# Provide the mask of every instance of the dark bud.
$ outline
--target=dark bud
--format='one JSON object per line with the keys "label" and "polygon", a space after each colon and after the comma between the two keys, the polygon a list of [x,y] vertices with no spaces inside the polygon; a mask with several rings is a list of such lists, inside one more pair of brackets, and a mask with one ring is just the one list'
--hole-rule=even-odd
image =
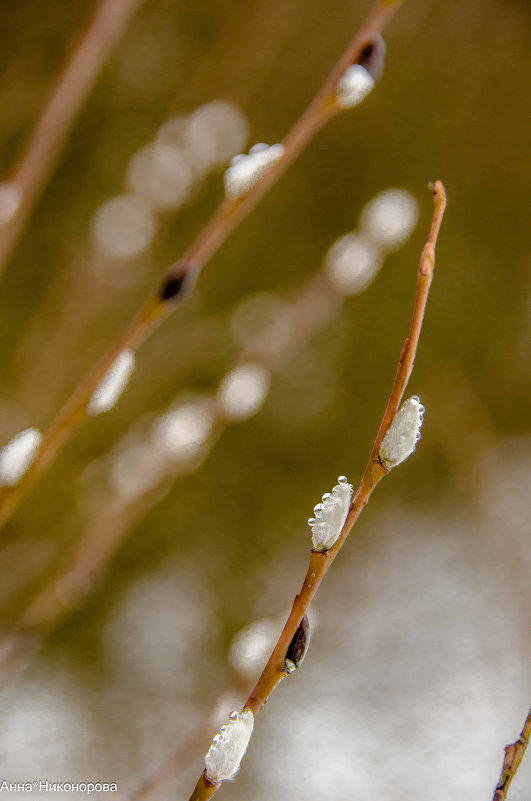
{"label": "dark bud", "polygon": [[287,650],[285,659],[286,669],[289,674],[300,666],[306,654],[310,640],[310,628],[307,615],[305,614],[301,621],[297,630]]}
{"label": "dark bud", "polygon": [[385,62],[386,46],[383,38],[379,33],[374,33],[363,48],[359,57],[356,63],[365,68],[373,78],[376,81],[380,80],[384,72]]}
{"label": "dark bud", "polygon": [[163,302],[180,299],[189,292],[195,283],[196,271],[191,262],[177,263],[175,268],[170,270],[163,280],[158,292],[159,299]]}

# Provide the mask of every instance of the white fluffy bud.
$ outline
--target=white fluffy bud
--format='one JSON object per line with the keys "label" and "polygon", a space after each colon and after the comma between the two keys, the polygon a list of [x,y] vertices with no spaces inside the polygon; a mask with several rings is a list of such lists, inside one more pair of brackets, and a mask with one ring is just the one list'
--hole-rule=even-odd
{"label": "white fluffy bud", "polygon": [[367,69],[360,64],[353,64],[347,68],[339,80],[337,86],[336,96],[338,104],[342,108],[351,108],[361,103],[374,87],[375,83],[374,79]]}
{"label": "white fluffy bud", "polygon": [[135,357],[133,351],[129,350],[124,350],[115,360],[92,395],[87,406],[87,412],[91,415],[97,415],[103,412],[106,412],[113,408],[123,393],[135,368]]}
{"label": "white fluffy bud", "polygon": [[0,451],[0,486],[11,486],[15,485],[30,467],[42,442],[43,435],[37,428],[28,428],[16,434]]}
{"label": "white fluffy bud", "polygon": [[217,397],[223,412],[230,420],[244,420],[253,416],[262,406],[267,396],[270,380],[268,370],[258,363],[247,363],[239,366],[225,375],[219,387]]}
{"label": "white fluffy bud", "polygon": [[372,243],[367,241],[357,233],[352,232],[341,237],[333,244],[327,254],[325,262],[325,269],[328,276],[336,288],[345,295],[360,293],[368,287],[376,275],[382,263],[382,259],[378,250]]}
{"label": "white fluffy bud", "polygon": [[411,193],[404,189],[392,188],[379,193],[365,207],[361,216],[360,225],[362,232],[374,245],[383,249],[388,252],[396,250],[406,242],[417,224],[418,216],[418,205]]}
{"label": "white fluffy bud", "polygon": [[334,545],[340,534],[349,512],[353,488],[344,475],[338,478],[338,484],[333,488],[332,493],[323,494],[322,502],[314,507],[315,517],[309,519],[308,523],[312,530],[312,538],[314,549],[320,551],[328,550]]}
{"label": "white fluffy bud", "polygon": [[205,758],[205,765],[208,778],[215,782],[232,779],[239,769],[241,761],[247,749],[252,733],[254,725],[254,716],[251,710],[246,710],[241,713],[235,711],[230,714],[228,723],[222,725],[218,734],[214,738]]}
{"label": "white fluffy bud", "polygon": [[413,396],[405,401],[395,417],[391,425],[386,433],[380,446],[379,455],[386,467],[391,468],[405,460],[415,450],[416,444],[421,436],[420,430],[423,422],[424,407],[417,396]]}
{"label": "white fluffy bud", "polygon": [[21,192],[13,182],[4,182],[0,184],[0,225],[8,224],[15,215],[20,207],[21,197]]}
{"label": "white fluffy bud", "polygon": [[282,158],[284,154],[284,148],[282,144],[269,145],[261,143],[255,145],[250,149],[249,154],[238,154],[231,161],[230,167],[225,171],[224,180],[227,198],[234,200],[246,194],[268,170],[271,166]]}

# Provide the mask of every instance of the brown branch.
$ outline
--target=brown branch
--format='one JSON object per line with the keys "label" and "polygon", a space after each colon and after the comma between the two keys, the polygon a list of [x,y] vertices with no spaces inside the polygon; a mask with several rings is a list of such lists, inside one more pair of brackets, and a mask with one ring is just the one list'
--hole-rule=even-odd
{"label": "brown branch", "polygon": [[[432,225],[428,241],[422,253],[418,275],[417,290],[410,332],[402,350],[398,367],[390,397],[371,454],[341,533],[333,547],[323,552],[311,550],[309,566],[300,591],[296,598],[283,630],[261,675],[243,707],[244,711],[249,708],[255,716],[261,709],[277,685],[287,674],[285,661],[288,648],[303,618],[327,571],[331,565],[368,500],[375,486],[389,472],[379,459],[379,449],[384,436],[395,415],[412,370],[435,261],[435,246],[446,204],[444,187],[438,180],[432,187],[435,207]],[[222,783],[211,783],[203,771],[189,801],[202,801],[213,796]]]}
{"label": "brown branch", "polygon": [[[81,539],[37,594],[13,627],[0,642],[0,685],[33,655],[47,635],[69,614],[74,611],[100,577],[106,565],[122,543],[133,523],[146,513],[160,497],[160,489],[171,477],[162,472],[159,482],[136,494],[133,499],[118,497],[110,499],[97,515]],[[321,270],[316,275],[309,279],[289,304],[292,335],[280,353],[268,347],[276,326],[275,320],[252,339],[243,351],[235,366],[256,360],[272,370],[278,369],[309,336],[324,325],[341,302],[340,296],[331,287]],[[205,720],[195,732],[178,746],[127,799],[133,801],[153,797],[179,775],[205,738]],[[217,439],[227,424],[222,412],[216,405],[216,391],[209,397]],[[424,308],[428,292],[423,292],[420,300],[418,295],[414,311]],[[201,793],[212,792],[212,786],[200,780]],[[442,214],[442,196],[436,199],[439,214]],[[420,316],[414,315],[413,329]],[[173,466],[171,480],[177,478]],[[417,341],[410,333],[409,342]],[[398,367],[401,375],[406,368]]]}
{"label": "brown branch", "polygon": [[204,770],[199,779],[189,800],[190,801],[205,801],[213,796],[217,791],[221,785],[221,782],[214,782],[208,778]]}
{"label": "brown branch", "polygon": [[92,394],[105,375],[119,353],[126,348],[137,348],[155,329],[162,319],[173,310],[175,301],[183,297],[203,267],[236,227],[252,210],[267,191],[332,115],[338,111],[335,95],[336,82],[349,64],[358,60],[373,36],[384,28],[402,0],[380,0],[364,25],[351,43],[314,99],[284,140],[284,155],[244,197],[233,200],[225,199],[209,222],[181,259],[170,267],[158,291],[150,298],[128,326],[118,341],[80,384],[61,410],[45,435],[40,449],[33,464],[16,486],[0,488],[0,529],[4,526],[38,477],[51,465],[63,444],[71,437],[84,418],[86,407]]}
{"label": "brown branch", "polygon": [[435,209],[430,237],[422,255],[418,274],[416,298],[410,331],[403,348],[390,397],[367,465],[340,536],[334,546],[326,552],[311,551],[309,567],[301,590],[295,600],[292,611],[268,663],[244,707],[251,709],[256,715],[276,685],[286,675],[284,661],[287,649],[321,582],[367,502],[375,486],[388,472],[379,459],[379,451],[382,440],[395,415],[412,370],[425,308],[433,274],[435,245],[446,203],[443,185],[439,180],[433,188]]}
{"label": "brown branch", "polygon": [[83,38],[64,69],[23,155],[6,183],[13,190],[18,202],[15,212],[0,230],[0,275],[4,269],[40,195],[44,189],[56,165],[68,135],[113,48],[119,40],[130,19],[144,0],[102,0],[98,9]]}
{"label": "brown branch", "polygon": [[[50,633],[87,598],[90,588],[95,587],[106,567],[125,540],[135,523],[147,513],[160,498],[162,487],[188,470],[185,462],[161,470],[155,483],[150,482],[133,496],[112,495],[103,506],[98,505],[98,510],[75,545],[62,558],[53,573],[47,576],[44,583],[8,630],[0,639],[0,687],[3,687],[12,674],[30,659]],[[308,338],[328,322],[343,299],[320,269],[303,286],[282,313],[283,319],[288,322],[291,335],[280,351],[271,351],[270,344],[275,333],[276,319],[252,338],[233,365],[233,369],[249,362],[259,363],[272,371],[279,369]],[[213,430],[207,443],[211,448],[229,423],[217,399],[217,388],[203,398],[211,413]],[[68,586],[67,598],[61,587]]]}
{"label": "brown branch", "polygon": [[493,801],[505,801],[509,786],[516,773],[524,755],[531,735],[531,708],[530,708],[520,736],[517,741],[505,747],[505,755],[501,774],[493,797]]}
{"label": "brown branch", "polygon": [[435,208],[429,238],[423,250],[421,257],[417,286],[417,292],[410,331],[403,347],[393,387],[371,455],[371,459],[375,459],[379,451],[380,445],[398,409],[413,368],[428,295],[433,277],[435,261],[435,248],[446,205],[446,199],[443,184],[439,181],[429,187],[433,190]]}

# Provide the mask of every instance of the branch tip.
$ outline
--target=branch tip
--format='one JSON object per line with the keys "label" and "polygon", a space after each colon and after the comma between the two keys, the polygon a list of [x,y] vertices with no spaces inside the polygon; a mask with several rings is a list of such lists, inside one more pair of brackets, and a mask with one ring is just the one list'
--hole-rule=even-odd
{"label": "branch tip", "polygon": [[505,754],[501,774],[493,796],[493,801],[505,801],[507,797],[507,793],[509,786],[517,771],[525,753],[531,733],[531,708],[530,708],[520,736],[515,742],[510,744],[505,747]]}
{"label": "branch tip", "polygon": [[429,190],[433,193],[435,205],[442,213],[446,207],[446,192],[443,184],[441,180],[437,180],[434,182],[429,182],[427,186]]}

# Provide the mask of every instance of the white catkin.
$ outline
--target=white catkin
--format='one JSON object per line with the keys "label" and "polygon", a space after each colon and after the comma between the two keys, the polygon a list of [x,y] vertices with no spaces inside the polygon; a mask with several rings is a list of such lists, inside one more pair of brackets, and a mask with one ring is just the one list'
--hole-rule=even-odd
{"label": "white catkin", "polygon": [[250,418],[261,408],[269,392],[270,377],[266,368],[257,363],[247,363],[239,366],[225,375],[218,389],[217,397],[224,414],[231,420],[244,420]]}
{"label": "white catkin", "polygon": [[206,405],[199,402],[180,405],[168,411],[156,420],[152,434],[151,441],[156,450],[176,461],[190,459],[198,453],[210,434],[214,423],[212,415]]}
{"label": "white catkin", "polygon": [[35,428],[28,428],[16,434],[0,451],[0,486],[14,486],[27,471],[33,462],[42,442],[43,436],[41,432]]}
{"label": "white catkin", "polygon": [[339,80],[337,86],[336,97],[339,106],[344,109],[353,107],[361,103],[374,87],[375,81],[371,74],[361,64],[355,64],[348,67]]}
{"label": "white catkin", "polygon": [[20,206],[22,196],[20,191],[14,183],[10,182],[0,183],[0,225],[7,224],[16,214]]}
{"label": "white catkin", "polygon": [[421,436],[420,430],[423,422],[424,408],[417,396],[413,396],[404,402],[386,433],[380,446],[379,455],[386,468],[391,468],[401,463],[415,450],[416,444]]}
{"label": "white catkin", "polygon": [[205,758],[206,775],[213,781],[217,782],[232,779],[239,769],[241,761],[247,749],[254,728],[254,716],[251,710],[247,710],[241,713],[235,711],[230,714],[228,722],[221,726],[219,733],[215,736]]}
{"label": "white catkin", "polygon": [[322,502],[314,506],[315,517],[308,520],[312,533],[313,546],[315,550],[322,551],[330,549],[338,539],[349,512],[353,488],[345,476],[340,476],[337,484],[330,493],[323,495]]}
{"label": "white catkin", "polygon": [[268,170],[271,166],[282,158],[284,154],[284,147],[280,144],[270,145],[259,143],[250,148],[249,154],[238,154],[231,160],[230,167],[225,171],[224,180],[227,198],[234,200],[246,194]]}
{"label": "white catkin", "polygon": [[94,416],[110,410],[114,407],[126,388],[135,367],[135,357],[132,350],[127,349],[120,353],[109,369],[92,395],[87,405],[87,413]]}
{"label": "white catkin", "polygon": [[409,238],[417,223],[419,211],[417,201],[408,190],[399,188],[390,188],[379,193],[367,203],[363,210],[360,221],[360,228],[363,236],[386,253],[394,251],[401,247]]}

